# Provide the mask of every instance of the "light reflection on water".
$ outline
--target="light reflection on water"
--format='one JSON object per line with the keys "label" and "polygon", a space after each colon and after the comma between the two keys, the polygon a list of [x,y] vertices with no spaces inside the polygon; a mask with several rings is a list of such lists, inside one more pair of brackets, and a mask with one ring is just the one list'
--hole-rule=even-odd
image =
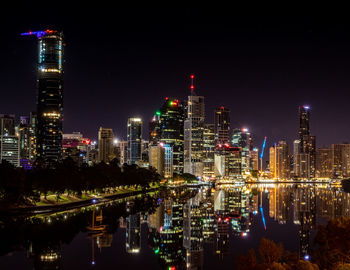
{"label": "light reflection on water", "polygon": [[7,269],[49,269],[105,269],[124,266],[132,269],[150,267],[154,269],[210,269],[218,267],[229,267],[234,270],[234,258],[252,248],[256,248],[263,237],[282,242],[286,249],[296,252],[303,258],[309,257],[315,230],[318,224],[325,224],[328,219],[343,216],[349,216],[350,202],[349,194],[342,192],[340,188],[327,185],[316,185],[267,184],[263,185],[228,186],[223,189],[202,188],[190,191],[176,190],[154,194],[146,197],[121,200],[111,204],[85,208],[78,210],[45,217],[43,225],[40,220],[33,219],[24,226],[20,226],[17,220],[7,227],[7,220],[0,228],[1,238],[7,240],[0,243],[0,269]]}

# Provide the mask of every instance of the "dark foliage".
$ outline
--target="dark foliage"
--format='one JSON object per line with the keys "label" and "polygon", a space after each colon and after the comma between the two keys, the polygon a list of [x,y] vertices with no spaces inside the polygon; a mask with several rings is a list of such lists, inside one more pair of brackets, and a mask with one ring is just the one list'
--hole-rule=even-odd
{"label": "dark foliage", "polygon": [[57,200],[61,194],[66,192],[80,196],[83,192],[100,192],[114,187],[136,185],[144,189],[148,187],[151,182],[160,182],[160,175],[152,168],[141,168],[135,165],[129,165],[125,164],[121,167],[117,159],[113,160],[110,164],[101,163],[91,166],[84,165],[80,167],[71,159],[67,158],[61,163],[56,164],[55,168],[47,168],[38,165],[33,169],[27,171],[21,168],[16,168],[4,160],[0,165],[0,202],[2,206],[7,206],[26,205],[40,200],[40,194],[45,196],[49,193],[57,194]]}

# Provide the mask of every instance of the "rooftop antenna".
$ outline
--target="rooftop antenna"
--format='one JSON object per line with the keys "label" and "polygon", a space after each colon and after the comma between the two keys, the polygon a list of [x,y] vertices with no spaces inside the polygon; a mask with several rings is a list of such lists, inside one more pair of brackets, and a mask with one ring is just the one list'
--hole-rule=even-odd
{"label": "rooftop antenna", "polygon": [[194,90],[195,89],[194,82],[195,75],[193,74],[190,75],[191,83],[190,87],[191,95],[193,95],[195,93]]}

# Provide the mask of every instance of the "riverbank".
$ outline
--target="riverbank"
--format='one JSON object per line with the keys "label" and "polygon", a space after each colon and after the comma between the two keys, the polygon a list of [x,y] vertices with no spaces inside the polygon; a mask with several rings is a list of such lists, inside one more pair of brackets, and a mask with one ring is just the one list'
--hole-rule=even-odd
{"label": "riverbank", "polygon": [[82,199],[77,201],[69,202],[65,201],[50,205],[40,205],[24,207],[6,208],[0,208],[0,215],[23,215],[44,214],[48,214],[57,212],[70,210],[79,207],[83,207],[95,204],[108,202],[117,199],[128,197],[159,190],[160,186],[155,186],[147,189],[127,190],[129,191],[124,190],[121,192],[111,193],[103,195],[93,197],[86,199]]}

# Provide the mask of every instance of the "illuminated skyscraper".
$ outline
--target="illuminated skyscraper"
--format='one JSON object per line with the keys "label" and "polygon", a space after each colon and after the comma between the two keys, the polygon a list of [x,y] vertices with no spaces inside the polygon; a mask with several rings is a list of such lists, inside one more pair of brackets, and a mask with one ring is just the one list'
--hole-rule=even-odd
{"label": "illuminated skyscraper", "polygon": [[205,124],[204,127],[203,139],[204,143],[203,150],[203,164],[204,162],[203,176],[208,179],[209,179],[215,176],[214,169],[214,157],[215,143],[215,139],[214,124]]}
{"label": "illuminated skyscraper", "polygon": [[106,128],[100,127],[98,135],[98,158],[99,162],[103,162],[108,163],[115,157],[114,152],[113,144],[114,136],[113,130],[109,128]]}
{"label": "illuminated skyscraper", "polygon": [[251,155],[250,153],[253,149],[253,144],[251,135],[248,129],[247,128],[243,128],[241,129],[234,129],[232,135],[232,146],[235,147],[239,147],[243,150],[241,150],[242,165],[242,172],[246,174],[248,174],[252,168],[251,167],[252,163],[251,162]]}
{"label": "illuminated skyscraper", "polygon": [[350,177],[350,144],[332,144],[331,148],[332,152],[332,160],[333,176],[336,178]]}
{"label": "illuminated skyscraper", "polygon": [[273,147],[270,148],[270,177],[277,179],[288,179],[290,176],[290,164],[289,147],[286,141],[279,141],[277,145],[276,143]]}
{"label": "illuminated skyscraper", "polygon": [[317,149],[316,160],[316,177],[323,178],[331,178],[332,176],[332,149],[330,148],[319,148]]}
{"label": "illuminated skyscraper", "polygon": [[37,123],[36,113],[32,112],[29,117],[25,116],[20,118],[20,124],[18,130],[19,134],[20,146],[20,160],[21,166],[27,169],[30,169],[36,157],[36,121]]}
{"label": "illuminated skyscraper", "polygon": [[0,163],[5,160],[13,165],[17,167],[20,166],[19,155],[19,139],[15,132],[15,115],[6,115],[0,114]]}
{"label": "illuminated skyscraper", "polygon": [[152,120],[149,126],[150,128],[150,143],[156,145],[160,142],[170,146],[173,152],[173,171],[180,174],[183,173],[184,159],[183,153],[184,151],[184,113],[182,104],[176,99],[167,97],[159,111],[157,111]]}
{"label": "illuminated skyscraper", "polygon": [[194,92],[194,87],[193,83],[194,75],[191,75],[192,83],[190,88],[191,90],[191,96],[188,97],[187,117],[184,124],[184,173],[190,173],[198,177],[203,177],[203,170],[204,166],[203,161],[203,150],[204,144],[203,140],[204,126],[205,113],[204,96],[197,96]]}
{"label": "illuminated skyscraper", "polygon": [[230,142],[230,111],[229,109],[224,107],[225,106],[222,106],[215,110],[215,139],[216,145],[221,144],[226,144]]}
{"label": "illuminated skyscraper", "polygon": [[304,147],[303,143],[304,139],[304,136],[309,136],[310,134],[309,122],[310,116],[310,107],[306,105],[299,107],[299,137],[301,144],[301,146],[299,147],[303,148]]}
{"label": "illuminated skyscraper", "polygon": [[129,165],[134,164],[141,160],[142,147],[141,142],[142,144],[142,119],[140,118],[130,118],[128,119],[127,128],[127,139],[128,143],[127,156],[127,162]]}
{"label": "illuminated skyscraper", "polygon": [[37,99],[37,157],[42,160],[46,164],[51,164],[62,160],[62,136],[63,114],[63,33],[51,30],[24,33],[21,35],[36,35],[38,39],[39,56],[37,69],[38,74],[37,79],[38,84]]}
{"label": "illuminated skyscraper", "polygon": [[[309,166],[307,169],[308,172],[306,173],[309,177],[314,178],[316,170],[316,137],[310,135],[310,107],[306,105],[299,107],[299,142],[300,140],[299,149],[299,154],[306,154],[310,157],[301,157],[299,160],[309,159]],[[295,166],[302,166],[299,164],[295,164]],[[303,176],[297,175],[299,178]]]}

